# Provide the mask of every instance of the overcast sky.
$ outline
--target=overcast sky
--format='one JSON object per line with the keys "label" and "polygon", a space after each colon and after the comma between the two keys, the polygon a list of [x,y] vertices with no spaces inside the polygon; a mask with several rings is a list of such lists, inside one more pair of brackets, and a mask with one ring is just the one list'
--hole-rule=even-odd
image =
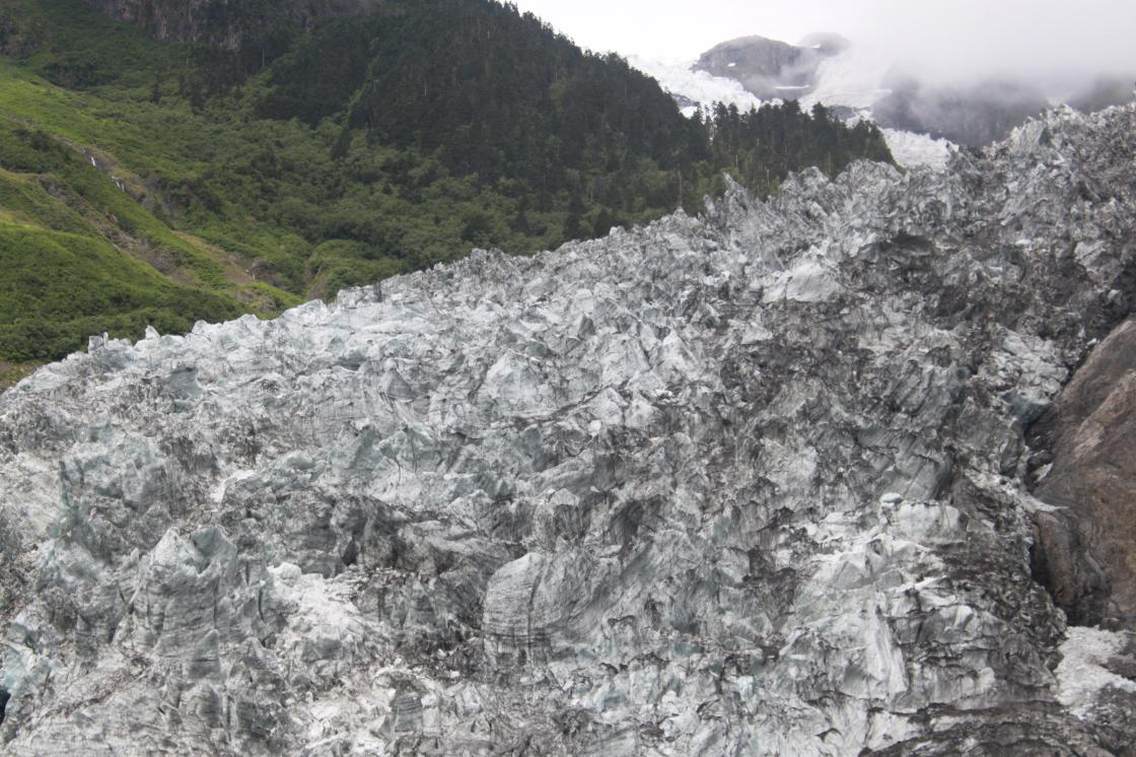
{"label": "overcast sky", "polygon": [[532,11],[585,47],[668,60],[691,59],[714,44],[734,37],[756,34],[792,42],[813,31],[835,31],[900,60],[946,78],[991,74],[1054,74],[1062,72],[1136,72],[1136,0],[682,0],[516,0],[520,9]]}

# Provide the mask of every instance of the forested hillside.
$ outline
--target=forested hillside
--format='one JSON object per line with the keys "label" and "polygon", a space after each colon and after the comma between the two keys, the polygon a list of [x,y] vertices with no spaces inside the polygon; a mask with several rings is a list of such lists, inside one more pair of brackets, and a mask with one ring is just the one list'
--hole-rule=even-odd
{"label": "forested hillside", "polygon": [[[27,366],[79,349],[91,332],[138,336],[148,322],[161,330],[185,331],[195,319],[215,320],[250,311],[266,316],[297,301],[462,256],[474,245],[525,253],[661,216],[682,205],[696,212],[703,195],[721,190],[723,169],[759,191],[769,191],[788,171],[814,164],[834,173],[855,158],[890,159],[878,132],[867,126],[849,130],[821,111],[805,114],[793,105],[743,115],[723,110],[717,125],[684,119],[658,85],[616,57],[587,54],[535,18],[489,0],[406,0],[369,4],[367,16],[303,18],[254,2],[229,4],[196,41],[157,41],[146,35],[153,14],[138,26],[116,22],[79,0],[11,0],[0,11],[0,333],[0,384]],[[155,2],[151,15],[173,3]]]}

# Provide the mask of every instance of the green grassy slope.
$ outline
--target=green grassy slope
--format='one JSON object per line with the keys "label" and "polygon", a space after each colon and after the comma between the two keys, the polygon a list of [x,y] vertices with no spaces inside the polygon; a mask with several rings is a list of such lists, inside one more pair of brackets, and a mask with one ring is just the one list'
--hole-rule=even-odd
{"label": "green grassy slope", "polygon": [[[659,87],[618,60],[585,55],[536,20],[485,0],[445,0],[463,16],[456,22],[421,0],[392,0],[390,16],[330,22],[310,33],[294,32],[278,56],[250,69],[241,58],[184,44],[155,42],[133,27],[110,21],[77,0],[9,0],[0,9],[0,388],[33,366],[80,348],[92,333],[137,337],[149,323],[163,331],[185,331],[196,319],[219,320],[249,311],[267,317],[294,303],[464,255],[473,246],[496,246],[517,254],[556,246],[568,238],[605,234],[612,225],[648,221],[716,190],[721,164],[760,166],[751,173],[766,192],[786,170],[823,159],[834,171],[853,157],[888,157],[877,137],[794,112],[763,115],[795,134],[792,152],[764,135],[747,144],[745,119],[711,150],[709,127],[684,121]],[[432,45],[450,53],[425,57],[416,52]],[[483,57],[486,36],[494,38],[493,55]]]}
{"label": "green grassy slope", "polygon": [[0,62],[0,226],[0,386],[22,376],[28,365],[58,358],[85,346],[87,336],[105,331],[117,336],[137,337],[148,323],[163,331],[186,331],[196,319],[219,320],[250,312],[268,316],[300,298],[248,276],[236,258],[190,234],[177,231],[147,208],[138,177],[119,169],[103,151],[93,146],[86,128],[90,114],[56,88]]}

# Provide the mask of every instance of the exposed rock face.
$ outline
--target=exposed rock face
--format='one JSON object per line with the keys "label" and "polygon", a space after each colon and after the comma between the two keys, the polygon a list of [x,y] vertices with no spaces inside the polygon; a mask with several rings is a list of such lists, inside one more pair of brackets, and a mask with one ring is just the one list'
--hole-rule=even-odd
{"label": "exposed rock face", "polygon": [[1123,278],[1134,259],[1136,108],[1085,118],[1066,110],[1029,125],[985,156],[959,155],[946,173],[900,173],[885,165],[857,164],[832,183],[809,171],[764,205],[735,190],[698,220],[678,215],[644,228],[522,260],[491,253],[296,309],[269,323],[250,317],[179,336],[106,343],[42,370],[0,398],[0,505],[6,528],[2,736],[7,752],[414,754],[906,754],[1103,754],[1132,744],[1136,686],[1125,636],[1073,628],[1032,576],[1033,514],[1049,510],[1027,491],[1024,429],[1052,402],[1094,338],[1104,336],[1134,302]]}
{"label": "exposed rock face", "polygon": [[[1062,606],[1073,617],[1095,622],[1105,619],[1136,626],[1136,322],[1127,320],[1096,348],[1053,407],[1031,432],[1033,444],[1052,451],[1040,453],[1035,464],[1043,466],[1035,494],[1047,502],[1067,508],[1065,513],[1049,515],[1041,525],[1042,537],[1038,557],[1042,573]],[[1129,292],[1136,288],[1136,275],[1124,284]],[[1083,256],[1097,253],[1091,246],[1078,249]]]}
{"label": "exposed rock face", "polygon": [[696,71],[705,71],[711,75],[735,79],[754,95],[763,99],[779,98],[794,99],[808,93],[814,85],[817,68],[822,60],[843,50],[847,42],[836,35],[814,35],[809,45],[800,47],[758,36],[743,37],[722,43],[702,54],[693,67]]}
{"label": "exposed rock face", "polygon": [[85,0],[90,5],[116,20],[140,25],[159,40],[198,42],[235,51],[247,37],[263,35],[279,24],[297,24],[303,29],[322,18],[354,15],[373,11],[384,4],[384,0]]}

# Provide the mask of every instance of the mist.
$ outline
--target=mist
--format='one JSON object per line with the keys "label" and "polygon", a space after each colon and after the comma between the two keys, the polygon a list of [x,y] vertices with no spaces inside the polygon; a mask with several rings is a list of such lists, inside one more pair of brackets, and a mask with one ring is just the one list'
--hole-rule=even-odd
{"label": "mist", "polygon": [[1101,76],[1136,77],[1136,0],[854,0],[681,0],[624,0],[616,4],[606,0],[519,0],[520,9],[533,11],[587,48],[670,60],[693,59],[713,45],[731,38],[755,34],[795,43],[808,32],[831,30],[854,40],[865,67],[874,71],[893,68],[943,86],[960,86],[988,80],[1024,80],[1059,98],[1085,88]]}
{"label": "mist", "polygon": [[1025,81],[1053,96],[1069,96],[1103,77],[1136,77],[1136,4],[1130,0],[1080,0],[1076,2],[1013,0],[955,0],[951,2],[904,2],[900,0],[873,0],[873,12],[853,21],[846,33],[863,51],[890,59],[896,69],[930,83],[946,86],[960,86],[990,80]]}

